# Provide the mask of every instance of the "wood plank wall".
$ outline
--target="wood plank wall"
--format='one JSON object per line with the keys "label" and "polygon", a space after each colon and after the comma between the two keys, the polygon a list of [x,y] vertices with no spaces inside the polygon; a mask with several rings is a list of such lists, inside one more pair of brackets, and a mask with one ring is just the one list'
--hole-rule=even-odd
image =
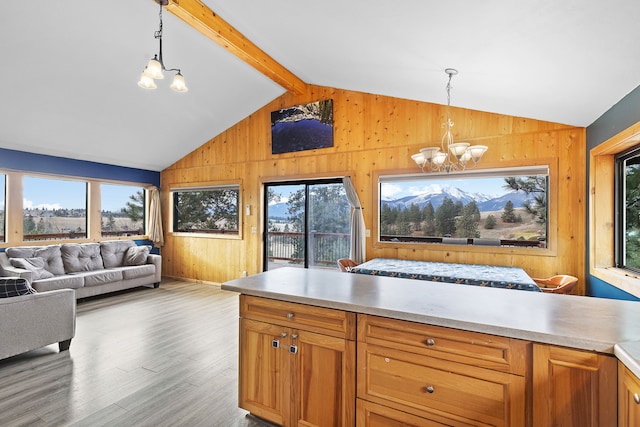
{"label": "wood plank wall", "polygon": [[[165,222],[166,243],[162,250],[164,275],[201,281],[220,282],[240,277],[243,271],[252,274],[262,271],[261,250],[262,182],[270,181],[350,175],[363,205],[366,227],[376,236],[376,192],[377,176],[380,172],[413,173],[420,171],[409,156],[422,148],[440,141],[446,106],[324,87],[311,86],[309,93],[302,96],[285,94],[209,141],[161,173],[161,190]],[[455,140],[487,145],[489,149],[479,167],[499,167],[550,164],[552,172],[550,210],[550,250],[543,251],[501,248],[446,247],[393,244],[377,244],[372,237],[367,239],[367,258],[383,257],[521,266],[533,277],[546,277],[556,274],[571,274],[581,278],[576,293],[584,294],[586,208],[585,129],[547,122],[463,109],[452,108]],[[175,236],[168,232],[169,189],[178,186],[226,182],[241,182],[242,205],[251,204],[251,216],[243,215],[242,238],[237,240]],[[334,147],[275,155],[271,155],[270,114],[274,110],[324,99],[334,99]]]}

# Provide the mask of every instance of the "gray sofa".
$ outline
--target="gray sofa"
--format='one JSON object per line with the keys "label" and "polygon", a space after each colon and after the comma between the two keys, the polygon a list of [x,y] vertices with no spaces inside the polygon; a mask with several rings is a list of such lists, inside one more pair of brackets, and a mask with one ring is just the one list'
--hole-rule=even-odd
{"label": "gray sofa", "polygon": [[76,302],[74,291],[67,288],[55,291],[0,298],[0,359],[6,358],[55,343],[59,344],[59,351],[68,350],[72,339],[75,335],[76,317]]}
{"label": "gray sofa", "polygon": [[0,273],[4,276],[21,277],[27,279],[32,287],[39,293],[61,289],[73,289],[77,299],[140,286],[159,286],[161,279],[161,255],[149,254],[151,248],[147,246],[138,246],[131,240],[116,240],[97,243],[78,243],[55,245],[10,247],[0,254]]}

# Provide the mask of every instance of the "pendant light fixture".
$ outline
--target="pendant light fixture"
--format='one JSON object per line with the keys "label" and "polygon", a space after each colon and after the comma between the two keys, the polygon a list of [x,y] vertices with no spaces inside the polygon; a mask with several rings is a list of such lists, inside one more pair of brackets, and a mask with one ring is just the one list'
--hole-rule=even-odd
{"label": "pendant light fixture", "polygon": [[163,22],[162,18],[163,6],[168,4],[168,0],[156,0],[160,7],[159,16],[159,30],[154,33],[154,37],[159,40],[159,53],[150,59],[142,73],[138,82],[138,86],[147,89],[156,89],[157,87],[155,80],[160,80],[164,78],[163,71],[175,71],[176,73],[170,86],[171,89],[178,92],[187,92],[188,90],[183,76],[181,73],[180,69],[170,69],[166,68],[163,61],[162,44],[162,40]]}
{"label": "pendant light fixture", "polygon": [[465,169],[469,165],[475,166],[482,156],[488,147],[481,145],[475,145],[471,146],[468,142],[454,142],[452,131],[454,124],[450,117],[450,102],[451,80],[453,76],[459,74],[456,69],[448,68],[444,70],[448,77],[448,82],[446,87],[447,97],[446,122],[442,124],[444,131],[440,147],[429,147],[421,149],[420,152],[411,156],[416,163],[424,172],[431,171],[445,172],[460,171]]}

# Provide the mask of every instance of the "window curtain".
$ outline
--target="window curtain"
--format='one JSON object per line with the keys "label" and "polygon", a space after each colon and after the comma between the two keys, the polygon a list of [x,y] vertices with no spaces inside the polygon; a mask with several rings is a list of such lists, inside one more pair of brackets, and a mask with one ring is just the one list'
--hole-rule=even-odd
{"label": "window curtain", "polygon": [[350,217],[350,258],[358,264],[364,262],[366,259],[366,232],[364,218],[361,205],[356,191],[351,181],[350,177],[343,177],[343,183],[346,193],[347,198],[350,204],[352,209]]}
{"label": "window curtain", "polygon": [[158,188],[154,186],[147,188],[149,196],[149,218],[148,225],[149,229],[148,232],[149,238],[153,243],[155,247],[160,247],[164,245],[161,208],[160,197]]}

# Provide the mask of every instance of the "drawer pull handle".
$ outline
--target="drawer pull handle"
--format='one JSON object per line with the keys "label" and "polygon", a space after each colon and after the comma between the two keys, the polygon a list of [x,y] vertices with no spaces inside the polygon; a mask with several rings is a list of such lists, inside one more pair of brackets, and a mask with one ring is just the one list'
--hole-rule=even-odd
{"label": "drawer pull handle", "polygon": [[292,340],[294,340],[298,338],[298,334],[292,334],[291,337]]}
{"label": "drawer pull handle", "polygon": [[426,345],[429,346],[433,346],[435,345],[435,341],[432,339],[427,339],[425,342]]}
{"label": "drawer pull handle", "polygon": [[285,332],[281,332],[280,336],[283,338],[285,338],[287,335],[287,333]]}
{"label": "drawer pull handle", "polygon": [[294,317],[294,313],[291,312],[287,314],[287,318],[290,319],[292,319]]}
{"label": "drawer pull handle", "polygon": [[424,388],[427,393],[434,393],[434,391],[435,391],[433,386],[428,386]]}
{"label": "drawer pull handle", "polygon": [[638,393],[634,393],[634,400],[636,404],[640,404],[640,395]]}

